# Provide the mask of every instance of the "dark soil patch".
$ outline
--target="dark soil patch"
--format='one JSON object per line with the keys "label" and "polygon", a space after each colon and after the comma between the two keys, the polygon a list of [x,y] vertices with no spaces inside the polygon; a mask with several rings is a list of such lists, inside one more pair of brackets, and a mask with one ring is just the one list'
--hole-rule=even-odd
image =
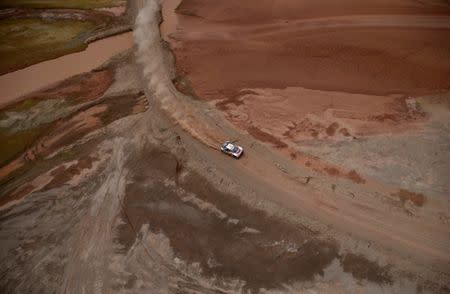
{"label": "dark soil patch", "polygon": [[30,193],[34,188],[32,185],[28,184],[24,187],[20,188],[19,189],[17,192],[15,191],[12,193],[8,195],[1,197],[0,198],[0,207],[11,201],[18,200],[24,197]]}
{"label": "dark soil patch", "polygon": [[342,176],[349,179],[358,184],[362,184],[366,182],[355,170],[352,170],[346,174],[344,174],[339,170],[337,168],[331,167],[325,167],[324,170],[326,173],[332,176],[336,176],[337,177]]}
{"label": "dark soil patch", "polygon": [[365,183],[366,182],[355,170],[351,170],[351,171],[347,173],[347,178],[348,178],[356,183],[361,184]]}
{"label": "dark soil patch", "polygon": [[338,169],[331,167],[330,168],[326,167],[325,169],[324,167],[325,173],[326,171],[329,175],[333,176],[337,176],[341,175],[340,171]]}
{"label": "dark soil patch", "polygon": [[339,130],[339,133],[347,137],[350,136],[351,136],[351,135],[348,130],[347,128],[343,128]]}
{"label": "dark soil patch", "polygon": [[334,136],[334,135],[336,131],[339,127],[339,124],[335,122],[331,124],[326,128],[326,132],[328,136]]}
{"label": "dark soil patch", "polygon": [[251,136],[260,141],[270,143],[274,145],[274,147],[279,148],[286,148],[287,144],[283,142],[274,136],[268,133],[263,131],[256,127],[252,126],[251,126],[247,128],[247,130]]}
{"label": "dark soil patch", "polygon": [[43,188],[43,191],[55,188],[60,187],[69,181],[74,177],[81,174],[83,170],[92,168],[92,162],[98,160],[89,155],[79,158],[78,162],[66,168],[63,165],[53,171],[51,175],[55,177]]}
{"label": "dark soil patch", "polygon": [[398,117],[401,115],[397,114],[396,114],[387,113],[383,114],[371,116],[369,118],[370,121],[376,121],[383,122],[390,121],[395,123],[399,121],[400,118]]}
{"label": "dark soil patch", "polygon": [[[233,195],[221,193],[197,174],[190,174],[177,186],[168,186],[163,183],[166,179],[176,182],[178,160],[170,154],[156,151],[142,152],[142,157],[130,163],[130,170],[134,170],[133,181],[128,185],[124,202],[125,211],[124,220],[133,225],[125,224],[120,227],[117,241],[127,250],[134,243],[133,231],[138,231],[141,226],[148,223],[153,232],[163,232],[170,240],[170,244],[176,255],[187,263],[199,262],[205,275],[210,277],[237,278],[245,281],[247,290],[256,292],[261,288],[276,288],[282,284],[298,280],[309,280],[323,273],[324,268],[339,254],[337,244],[333,241],[318,240],[310,230],[296,226],[274,217],[269,216],[264,212],[250,208]],[[181,189],[191,193],[198,199],[213,205],[229,217],[222,219],[210,211],[204,210],[189,202],[183,202],[177,193]],[[246,228],[254,229],[254,233],[241,232]]]}
{"label": "dark soil patch", "polygon": [[396,193],[392,195],[398,197],[400,201],[404,204],[408,201],[410,201],[415,205],[421,208],[426,201],[426,198],[423,194],[419,193],[410,192],[410,191],[403,189],[401,189]]}
{"label": "dark soil patch", "polygon": [[350,253],[340,258],[344,271],[350,273],[357,279],[362,280],[366,280],[377,283],[392,283],[392,279],[389,273],[389,266],[381,267],[376,263],[367,259],[363,256]]}

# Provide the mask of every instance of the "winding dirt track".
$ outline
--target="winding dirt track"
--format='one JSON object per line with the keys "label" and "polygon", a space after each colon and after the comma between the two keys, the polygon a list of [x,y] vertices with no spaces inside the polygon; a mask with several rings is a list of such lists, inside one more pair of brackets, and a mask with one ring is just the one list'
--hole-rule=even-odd
{"label": "winding dirt track", "polygon": [[[301,215],[306,215],[360,238],[374,241],[388,250],[430,266],[434,266],[447,273],[450,269],[450,229],[448,225],[438,222],[434,217],[412,218],[388,207],[383,201],[396,189],[369,180],[366,184],[343,183],[344,192],[333,193],[329,192],[330,178],[319,176],[318,182],[323,183],[322,187],[309,188],[297,180],[309,175],[309,171],[281,158],[265,148],[248,149],[245,157],[237,162],[231,161],[215,151],[205,151],[208,155],[222,170],[246,185],[254,187],[260,196],[282,204],[294,210]],[[226,84],[219,79],[242,79],[242,74],[236,71],[234,75],[227,75],[227,71],[217,66],[217,54],[213,43],[211,56],[201,55],[208,50],[201,46],[188,47],[200,39],[203,45],[213,40],[244,40],[248,43],[252,41],[278,39],[282,33],[289,34],[321,29],[331,30],[345,28],[379,28],[450,29],[450,21],[449,16],[403,15],[358,15],[320,18],[293,21],[289,20],[289,27],[279,23],[237,26],[227,27],[220,23],[212,23],[205,27],[203,20],[195,18],[186,18],[171,22],[189,24],[191,29],[186,32],[179,27],[170,40],[177,56],[177,62],[188,63],[187,72],[197,94],[201,97],[211,89]],[[188,99],[176,93],[168,83],[164,83],[167,88],[158,92],[162,108],[178,121],[182,128],[207,145],[213,146],[220,142],[220,138],[227,138],[237,134],[229,124],[203,104]],[[151,56],[153,48],[142,45],[140,51],[145,71],[150,72],[154,66],[145,63],[145,56]],[[245,146],[254,146],[254,140],[246,135],[239,134],[240,143]],[[145,31],[151,29],[150,23],[140,23],[138,29],[143,30],[139,34],[144,37]],[[195,47],[194,58],[186,58],[183,54]],[[222,56],[220,64],[229,61],[233,57]],[[203,59],[199,67],[195,67],[198,55]],[[154,88],[157,79],[153,77],[149,87]],[[163,14],[164,19],[170,19],[177,16]],[[348,198],[349,194],[358,195],[357,199]],[[178,69],[183,71],[183,65],[177,64]],[[209,62],[208,72],[203,66]],[[225,71],[217,76],[216,71]],[[432,205],[446,205],[441,202]],[[162,35],[171,35],[167,31]],[[219,42],[219,47],[224,45]]]}

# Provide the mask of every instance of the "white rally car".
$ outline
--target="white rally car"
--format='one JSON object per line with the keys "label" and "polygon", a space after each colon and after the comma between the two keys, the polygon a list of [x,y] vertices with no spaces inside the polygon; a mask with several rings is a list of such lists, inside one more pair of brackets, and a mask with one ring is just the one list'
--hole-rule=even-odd
{"label": "white rally car", "polygon": [[243,148],[229,141],[225,141],[220,147],[220,150],[224,153],[229,155],[237,159],[240,158],[243,153]]}

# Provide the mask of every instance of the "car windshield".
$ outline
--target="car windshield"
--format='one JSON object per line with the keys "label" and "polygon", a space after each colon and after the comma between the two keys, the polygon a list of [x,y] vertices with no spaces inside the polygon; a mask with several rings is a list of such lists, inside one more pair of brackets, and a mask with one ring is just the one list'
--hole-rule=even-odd
{"label": "car windshield", "polygon": [[231,152],[235,152],[239,149],[236,146],[231,143],[227,142],[226,142],[221,146],[226,150]]}
{"label": "car windshield", "polygon": [[229,142],[225,142],[222,146],[224,149],[230,152],[237,152],[239,151],[239,147]]}

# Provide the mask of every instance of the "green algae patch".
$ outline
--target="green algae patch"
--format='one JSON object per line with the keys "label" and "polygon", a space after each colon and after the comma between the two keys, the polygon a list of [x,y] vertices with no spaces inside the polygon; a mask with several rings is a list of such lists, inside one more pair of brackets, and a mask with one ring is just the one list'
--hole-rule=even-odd
{"label": "green algae patch", "polygon": [[4,165],[15,158],[22,153],[38,139],[48,128],[48,126],[40,126],[35,128],[23,130],[16,132],[12,133],[4,128],[0,128],[0,140],[3,144],[0,144],[0,167]]}
{"label": "green algae patch", "polygon": [[0,3],[0,8],[10,8],[14,7],[27,8],[69,8],[88,9],[110,7],[114,7],[119,6],[125,4],[125,1],[121,0],[63,0],[65,1],[57,0],[2,0]]}
{"label": "green algae patch", "polygon": [[37,63],[62,56],[66,54],[72,53],[84,50],[88,46],[85,42],[86,38],[96,29],[97,25],[88,21],[68,20],[45,20],[38,18],[25,18],[21,19],[4,19],[0,20],[0,57],[0,74],[7,73]]}
{"label": "green algae patch", "polygon": [[9,105],[4,108],[0,110],[0,120],[1,120],[7,117],[6,113],[9,112],[24,112],[29,110],[35,106],[41,101],[45,98],[39,97],[33,97],[28,99],[23,100],[11,105]]}
{"label": "green algae patch", "polygon": [[9,118],[10,113],[25,113],[29,111],[40,102],[44,99],[40,97],[32,97],[34,98],[27,99],[6,107],[0,110],[0,142],[3,142],[0,145],[0,167],[2,166],[22,153],[48,128],[48,124],[44,124],[39,126],[27,128],[22,130],[14,130],[9,126],[5,127],[4,120]]}
{"label": "green algae patch", "polygon": [[29,110],[37,104],[41,99],[37,98],[30,98],[32,99],[27,99],[16,104],[11,110],[17,112],[21,112]]}

